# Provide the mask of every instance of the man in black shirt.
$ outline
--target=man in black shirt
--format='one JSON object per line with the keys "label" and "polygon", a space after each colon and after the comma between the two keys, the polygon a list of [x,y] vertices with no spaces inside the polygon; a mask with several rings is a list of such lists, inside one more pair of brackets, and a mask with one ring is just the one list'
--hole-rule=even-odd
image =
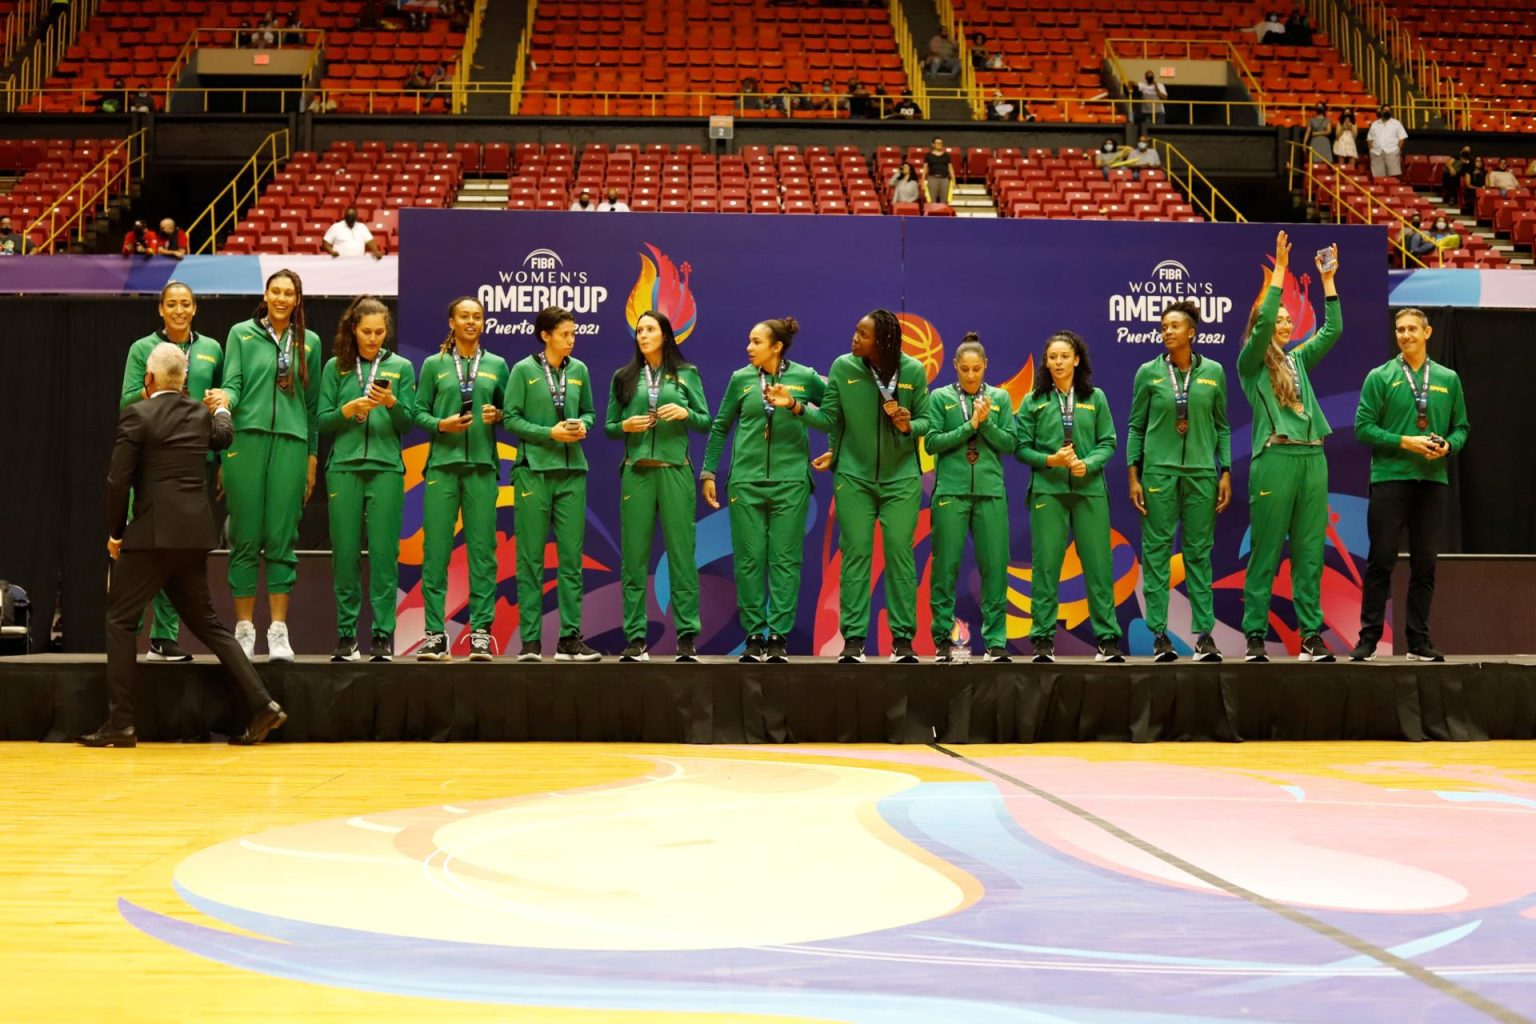
{"label": "man in black shirt", "polygon": [[928,201],[934,203],[948,203],[953,174],[949,155],[940,137],[934,137],[930,151],[924,157],[924,183]]}

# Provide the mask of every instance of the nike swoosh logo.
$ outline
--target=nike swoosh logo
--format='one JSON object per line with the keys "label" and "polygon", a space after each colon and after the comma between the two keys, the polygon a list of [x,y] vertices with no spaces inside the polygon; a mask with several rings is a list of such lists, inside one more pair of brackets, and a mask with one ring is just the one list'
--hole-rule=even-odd
{"label": "nike swoosh logo", "polygon": [[328,492],[328,497],[333,499],[337,496],[337,492]]}
{"label": "nike swoosh logo", "polygon": [[1046,503],[1039,503],[1034,506],[1035,509],[1042,509],[1046,507]]}
{"label": "nike swoosh logo", "polygon": [[939,507],[944,507],[953,502],[948,500],[945,501],[941,501],[937,503]]}
{"label": "nike swoosh logo", "polygon": [[1260,490],[1259,494],[1261,497],[1266,496],[1270,496],[1273,492]]}
{"label": "nike swoosh logo", "polygon": [[860,382],[858,378],[851,378],[853,379],[848,379],[847,383],[851,384]]}
{"label": "nike swoosh logo", "polygon": [[624,495],[622,499],[624,501],[629,501],[632,496],[628,495]]}
{"label": "nike swoosh logo", "polygon": [[427,486],[435,486],[439,481],[435,480],[427,480]]}
{"label": "nike swoosh logo", "polygon": [[1162,489],[1160,488],[1148,488],[1148,493],[1160,493]]}
{"label": "nike swoosh logo", "polygon": [[737,498],[733,497],[729,499],[729,503],[733,504],[737,502]]}
{"label": "nike swoosh logo", "polygon": [[535,492],[524,492],[519,495],[525,498],[533,496]]}

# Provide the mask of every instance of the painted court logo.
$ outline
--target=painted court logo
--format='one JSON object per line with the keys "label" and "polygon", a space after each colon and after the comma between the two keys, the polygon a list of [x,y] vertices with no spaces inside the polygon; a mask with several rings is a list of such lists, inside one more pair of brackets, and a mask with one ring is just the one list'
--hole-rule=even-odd
{"label": "painted court logo", "polygon": [[670,320],[677,343],[682,344],[692,334],[697,324],[697,309],[689,281],[692,270],[691,264],[684,262],[679,269],[668,255],[649,243],[644,244],[650,255],[640,254],[641,270],[626,303],[626,320],[633,331],[640,316],[648,310],[658,310]]}
{"label": "painted court logo", "polygon": [[579,316],[593,317],[599,312],[609,293],[605,287],[592,283],[587,271],[568,269],[558,252],[547,248],[538,248],[528,253],[518,268],[497,271],[497,282],[480,284],[475,294],[486,310],[486,334],[527,334],[532,332],[532,322],[526,319],[508,319],[503,314],[535,314],[549,306],[563,306]]}
{"label": "painted court logo", "polygon": [[1198,306],[1201,325],[1198,341],[1202,344],[1223,344],[1227,338],[1223,327],[1226,316],[1233,310],[1232,298],[1218,294],[1212,282],[1196,280],[1188,268],[1178,260],[1166,259],[1154,266],[1146,279],[1127,281],[1124,293],[1110,296],[1108,302],[1108,318],[1116,327],[1116,343],[1139,344],[1161,344],[1159,324],[1164,310],[1176,301],[1192,301]]}

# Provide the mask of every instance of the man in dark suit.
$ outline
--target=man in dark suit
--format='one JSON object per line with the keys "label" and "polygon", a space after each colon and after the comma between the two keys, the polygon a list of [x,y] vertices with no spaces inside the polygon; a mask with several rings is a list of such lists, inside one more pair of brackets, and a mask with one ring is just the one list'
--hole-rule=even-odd
{"label": "man in dark suit", "polygon": [[[216,546],[216,533],[205,489],[206,452],[225,449],[232,441],[231,417],[221,392],[212,391],[202,404],[183,394],[187,358],[175,344],[161,343],[151,351],[144,380],[148,399],[122,409],[107,485],[108,552],[114,561],[106,619],[109,717],[100,729],[79,739],[85,746],[136,746],[132,688],[137,633],[146,605],[162,588],[191,632],[220,660],[249,708],[249,726],[230,742],[254,745],[286,720],[286,714],[267,692],[230,631],[216,617],[205,576],[207,552]],[[134,519],[127,521],[130,491],[135,495]]]}

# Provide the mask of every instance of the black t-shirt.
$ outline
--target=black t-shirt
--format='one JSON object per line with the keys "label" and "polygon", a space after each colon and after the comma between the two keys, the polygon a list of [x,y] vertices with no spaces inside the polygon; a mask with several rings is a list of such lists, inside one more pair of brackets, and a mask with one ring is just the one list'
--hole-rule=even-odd
{"label": "black t-shirt", "polygon": [[948,178],[951,176],[951,163],[947,152],[941,153],[934,153],[930,151],[924,156],[928,176]]}

